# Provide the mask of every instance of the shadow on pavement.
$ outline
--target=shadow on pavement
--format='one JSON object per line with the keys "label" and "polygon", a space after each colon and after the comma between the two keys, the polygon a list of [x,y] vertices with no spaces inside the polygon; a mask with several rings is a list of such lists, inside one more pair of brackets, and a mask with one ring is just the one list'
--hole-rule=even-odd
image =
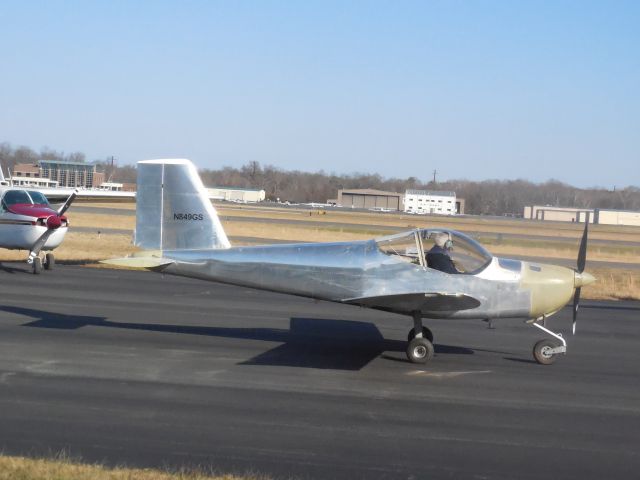
{"label": "shadow on pavement", "polygon": [[[374,324],[356,321],[312,318],[290,318],[290,329],[264,328],[235,328],[122,322],[110,321],[104,317],[75,315],[69,315],[15,306],[0,306],[1,311],[27,316],[36,319],[23,325],[27,327],[66,330],[73,330],[87,326],[169,333],[272,342],[278,342],[282,344],[239,364],[242,365],[267,365],[325,369],[360,370],[376,357],[392,358],[382,355],[386,352],[401,352],[403,357],[407,345],[405,341],[385,339]],[[462,347],[435,344],[436,354],[473,354],[474,350]]]}

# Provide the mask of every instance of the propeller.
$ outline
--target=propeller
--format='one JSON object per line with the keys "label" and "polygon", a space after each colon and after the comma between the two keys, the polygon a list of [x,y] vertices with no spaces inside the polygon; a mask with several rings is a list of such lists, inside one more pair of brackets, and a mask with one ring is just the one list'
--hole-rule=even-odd
{"label": "propeller", "polygon": [[[585,222],[585,226],[582,237],[579,249],[577,261],[577,268],[576,273],[581,275],[584,271],[586,264],[586,258],[588,238],[588,218]],[[573,310],[572,333],[575,335],[578,310],[581,292],[582,279],[581,277],[579,286],[575,289],[573,305]]]}
{"label": "propeller", "polygon": [[72,193],[65,202],[60,208],[57,212],[57,215],[60,216],[64,214],[68,209],[71,205],[77,196],[78,191],[77,189],[72,192]]}
{"label": "propeller", "polygon": [[50,236],[56,229],[60,227],[61,223],[60,217],[66,212],[76,198],[78,191],[74,190],[64,203],[58,210],[55,215],[48,217],[46,221],[47,230],[36,240],[31,248],[27,262],[31,265],[35,258],[39,255],[41,250]]}

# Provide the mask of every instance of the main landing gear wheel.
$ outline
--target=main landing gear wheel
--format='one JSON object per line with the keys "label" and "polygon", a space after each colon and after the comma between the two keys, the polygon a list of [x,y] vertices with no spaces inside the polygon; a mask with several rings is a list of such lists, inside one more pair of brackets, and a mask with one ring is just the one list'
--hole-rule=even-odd
{"label": "main landing gear wheel", "polygon": [[33,259],[32,268],[33,274],[40,274],[42,270],[42,261],[40,257],[36,257]]}
{"label": "main landing gear wheel", "polygon": [[53,253],[47,253],[45,256],[44,268],[47,270],[53,270],[53,269],[55,265],[55,258]]}
{"label": "main landing gear wheel", "polygon": [[[434,340],[433,334],[429,328],[423,326],[422,329],[423,338],[424,338],[428,339],[432,344]],[[408,341],[410,341],[415,338],[416,334],[416,330],[413,328],[409,331],[408,337]]]}
{"label": "main landing gear wheel", "polygon": [[434,348],[432,343],[425,338],[414,338],[408,343],[407,352],[406,351],[407,357],[412,363],[424,364],[431,360],[434,354]]}
{"label": "main landing gear wheel", "polygon": [[544,365],[548,365],[553,364],[556,360],[557,354],[551,352],[558,347],[558,344],[551,340],[546,339],[538,341],[534,346],[533,351],[534,360],[540,364]]}

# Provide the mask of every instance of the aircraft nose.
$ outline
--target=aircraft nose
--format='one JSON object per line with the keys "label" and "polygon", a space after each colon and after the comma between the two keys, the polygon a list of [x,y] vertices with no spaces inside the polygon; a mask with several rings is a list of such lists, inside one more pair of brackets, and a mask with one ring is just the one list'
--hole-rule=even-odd
{"label": "aircraft nose", "polygon": [[51,215],[51,216],[47,218],[46,224],[49,229],[56,229],[60,227],[61,225],[61,221],[58,215]]}
{"label": "aircraft nose", "polygon": [[574,281],[574,287],[576,288],[585,286],[593,283],[597,279],[593,276],[587,272],[578,273],[580,272],[575,272]]}

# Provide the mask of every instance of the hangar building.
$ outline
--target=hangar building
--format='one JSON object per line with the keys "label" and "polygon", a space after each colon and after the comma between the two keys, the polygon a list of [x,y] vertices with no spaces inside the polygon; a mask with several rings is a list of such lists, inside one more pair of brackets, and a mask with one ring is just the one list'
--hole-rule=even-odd
{"label": "hangar building", "polygon": [[586,221],[590,223],[612,225],[621,225],[640,226],[640,212],[608,209],[586,209],[563,207],[539,206],[528,206],[524,208],[524,218],[529,219],[555,221],[575,222],[582,223]]}
{"label": "hangar building", "polygon": [[210,198],[235,202],[252,203],[264,201],[266,196],[265,190],[261,189],[240,188],[234,187],[211,187],[207,189]]}
{"label": "hangar building", "polygon": [[363,208],[370,209],[375,208],[382,209],[386,209],[394,211],[399,211],[403,209],[403,194],[394,192],[390,192],[372,189],[340,189],[335,203],[344,207]]}

